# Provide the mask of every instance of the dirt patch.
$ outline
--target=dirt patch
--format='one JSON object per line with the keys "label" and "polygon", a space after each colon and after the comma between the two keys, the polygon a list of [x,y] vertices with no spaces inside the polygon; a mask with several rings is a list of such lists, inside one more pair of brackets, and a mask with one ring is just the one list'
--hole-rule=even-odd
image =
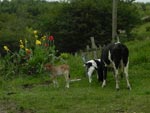
{"label": "dirt patch", "polygon": [[15,105],[15,104],[7,100],[4,100],[0,102],[0,113],[7,113],[11,111],[15,111],[16,106]]}
{"label": "dirt patch", "polygon": [[9,100],[1,100],[0,103],[0,113],[37,113],[31,109],[25,109],[24,107],[20,107],[20,105],[18,108],[17,104]]}
{"label": "dirt patch", "polygon": [[16,92],[7,92],[7,95],[12,95],[16,94]]}
{"label": "dirt patch", "polygon": [[18,111],[17,109],[18,113],[37,113],[35,112],[31,109],[26,109],[23,107],[19,107]]}
{"label": "dirt patch", "polygon": [[0,113],[7,113],[7,112],[1,104],[0,107]]}
{"label": "dirt patch", "polygon": [[25,89],[30,89],[36,86],[42,85],[42,86],[46,85],[50,85],[52,82],[49,80],[39,83],[29,83],[31,84],[27,83],[22,85],[22,88]]}
{"label": "dirt patch", "polygon": [[126,111],[122,109],[118,109],[114,110],[116,113],[125,113]]}
{"label": "dirt patch", "polygon": [[33,88],[33,85],[35,84],[23,84],[22,87],[24,89],[29,89]]}

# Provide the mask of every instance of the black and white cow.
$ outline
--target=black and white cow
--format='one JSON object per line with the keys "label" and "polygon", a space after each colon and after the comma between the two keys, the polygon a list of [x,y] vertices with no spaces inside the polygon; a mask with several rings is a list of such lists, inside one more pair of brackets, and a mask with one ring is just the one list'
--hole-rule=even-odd
{"label": "black and white cow", "polygon": [[[99,72],[101,72],[97,70],[99,70],[100,63],[101,65],[101,60],[99,59],[92,59],[94,60],[90,60],[85,63],[85,65],[87,69],[87,74],[89,79],[89,83],[93,82],[92,81],[92,75],[95,70],[97,71],[97,77],[99,81],[99,75],[100,77]],[[102,80],[101,79],[101,81],[102,81]]]}
{"label": "black and white cow", "polygon": [[113,43],[109,44],[103,48],[101,56],[101,61],[98,67],[99,67],[98,70],[99,68],[99,73],[98,75],[100,79],[101,79],[103,83],[102,82],[102,87],[106,86],[107,69],[107,68],[111,63],[114,69],[116,84],[116,89],[120,89],[119,88],[118,71],[121,66],[123,69],[124,74],[125,74],[127,85],[127,86],[131,91],[131,87],[128,79],[128,73],[129,57],[129,51],[127,47],[119,42],[117,43]]}

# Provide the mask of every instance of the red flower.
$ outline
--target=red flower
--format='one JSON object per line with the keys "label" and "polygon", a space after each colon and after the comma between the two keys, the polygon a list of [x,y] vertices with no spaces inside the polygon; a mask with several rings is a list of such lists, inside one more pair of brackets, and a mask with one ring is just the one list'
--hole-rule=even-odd
{"label": "red flower", "polygon": [[54,39],[54,38],[51,34],[51,37],[50,35],[48,39],[51,41],[55,40]]}
{"label": "red flower", "polygon": [[26,50],[26,54],[30,55],[31,54],[31,50],[27,49]]}

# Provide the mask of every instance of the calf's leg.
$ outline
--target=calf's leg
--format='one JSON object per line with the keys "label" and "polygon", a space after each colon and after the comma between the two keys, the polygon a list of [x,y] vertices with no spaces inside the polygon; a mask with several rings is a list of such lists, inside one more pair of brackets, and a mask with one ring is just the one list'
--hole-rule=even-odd
{"label": "calf's leg", "polygon": [[55,75],[51,75],[51,78],[53,82],[54,87],[59,87],[56,76]]}
{"label": "calf's leg", "polygon": [[69,88],[70,78],[69,72],[66,72],[64,76],[65,76],[66,84],[66,88]]}
{"label": "calf's leg", "polygon": [[92,82],[92,78],[91,77],[94,70],[94,67],[90,67],[88,70],[88,74],[89,82],[90,84]]}

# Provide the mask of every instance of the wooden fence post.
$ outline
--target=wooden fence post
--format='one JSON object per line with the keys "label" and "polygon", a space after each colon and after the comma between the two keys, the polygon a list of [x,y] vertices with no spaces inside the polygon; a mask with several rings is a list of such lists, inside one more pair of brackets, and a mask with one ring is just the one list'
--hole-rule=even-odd
{"label": "wooden fence post", "polygon": [[113,7],[112,12],[112,42],[115,42],[115,38],[117,37],[117,4],[118,0],[113,0],[113,5],[112,9]]}
{"label": "wooden fence post", "polygon": [[87,61],[87,52],[85,52],[81,51],[82,59],[83,63],[85,67],[84,69],[86,70],[84,70],[86,77],[87,75],[87,66],[86,68],[85,64]]}
{"label": "wooden fence post", "polygon": [[87,59],[87,61],[90,57],[89,53],[90,49],[89,45],[86,46]]}
{"label": "wooden fence post", "polygon": [[94,59],[97,59],[97,47],[95,43],[94,37],[90,37],[92,46],[92,49],[96,49],[93,51],[94,57]]}

